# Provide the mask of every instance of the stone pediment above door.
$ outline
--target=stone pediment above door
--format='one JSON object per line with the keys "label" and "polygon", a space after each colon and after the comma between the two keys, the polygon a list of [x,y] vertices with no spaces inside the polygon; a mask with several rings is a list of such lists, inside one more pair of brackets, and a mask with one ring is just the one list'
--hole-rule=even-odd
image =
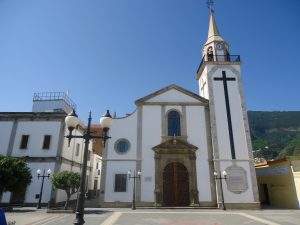
{"label": "stone pediment above door", "polygon": [[158,145],[153,147],[152,149],[157,153],[174,154],[183,153],[181,154],[188,153],[186,154],[193,153],[199,148],[181,139],[177,138],[173,138],[166,141],[165,141]]}

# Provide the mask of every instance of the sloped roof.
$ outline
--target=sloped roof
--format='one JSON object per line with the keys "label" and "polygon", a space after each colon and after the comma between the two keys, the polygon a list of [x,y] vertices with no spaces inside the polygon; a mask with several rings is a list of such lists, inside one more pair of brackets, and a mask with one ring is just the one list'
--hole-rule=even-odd
{"label": "sloped roof", "polygon": [[152,93],[135,101],[135,104],[138,105],[154,97],[164,93],[172,89],[174,89],[191,97],[205,104],[209,103],[208,102],[208,100],[202,97],[195,93],[181,87],[175,84],[172,84],[170,85],[160,89],[159,90]]}

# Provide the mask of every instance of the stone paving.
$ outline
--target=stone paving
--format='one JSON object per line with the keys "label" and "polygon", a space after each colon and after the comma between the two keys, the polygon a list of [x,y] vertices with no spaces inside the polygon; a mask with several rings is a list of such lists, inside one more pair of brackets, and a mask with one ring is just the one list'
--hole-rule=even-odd
{"label": "stone paving", "polygon": [[[128,209],[96,209],[85,215],[86,225],[167,225],[246,225],[259,225],[263,224],[276,225],[300,225],[300,210],[234,210],[223,211],[219,210],[207,210],[185,209],[175,209],[171,210],[161,209],[138,209],[135,211]],[[44,210],[29,210],[27,211],[19,211],[10,213],[6,213],[7,221],[16,221],[16,225],[56,225],[60,224],[67,225],[73,225],[74,214],[56,213],[48,213]]]}

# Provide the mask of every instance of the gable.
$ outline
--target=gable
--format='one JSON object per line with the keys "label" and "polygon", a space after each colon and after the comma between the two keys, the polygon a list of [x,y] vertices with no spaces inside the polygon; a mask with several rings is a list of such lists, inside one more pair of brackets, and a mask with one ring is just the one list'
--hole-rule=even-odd
{"label": "gable", "polygon": [[200,103],[207,104],[208,100],[204,98],[203,98],[196,94],[187,90],[176,85],[170,85],[144,97],[136,101],[136,104],[151,103],[165,102],[170,103]]}
{"label": "gable", "polygon": [[199,100],[189,96],[183,93],[178,91],[179,90],[171,89],[146,101],[147,102],[199,102]]}

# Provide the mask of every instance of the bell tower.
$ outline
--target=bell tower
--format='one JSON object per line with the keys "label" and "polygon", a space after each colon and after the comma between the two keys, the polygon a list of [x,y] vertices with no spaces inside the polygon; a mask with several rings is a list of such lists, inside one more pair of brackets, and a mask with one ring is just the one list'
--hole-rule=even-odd
{"label": "bell tower", "polygon": [[212,0],[208,1],[209,7],[209,19],[208,36],[203,48],[202,56],[202,60],[198,68],[196,77],[199,84],[199,95],[209,100],[209,104],[212,144],[213,148],[213,163],[215,172],[219,174],[228,174],[227,179],[217,180],[217,197],[219,204],[222,200],[222,192],[220,182],[222,182],[224,198],[224,201],[227,208],[239,208],[243,207],[252,208],[259,208],[259,201],[257,184],[252,152],[252,148],[246,108],[244,98],[242,81],[241,80],[241,63],[239,55],[231,55],[229,49],[229,45],[221,36],[219,32],[212,7]]}

